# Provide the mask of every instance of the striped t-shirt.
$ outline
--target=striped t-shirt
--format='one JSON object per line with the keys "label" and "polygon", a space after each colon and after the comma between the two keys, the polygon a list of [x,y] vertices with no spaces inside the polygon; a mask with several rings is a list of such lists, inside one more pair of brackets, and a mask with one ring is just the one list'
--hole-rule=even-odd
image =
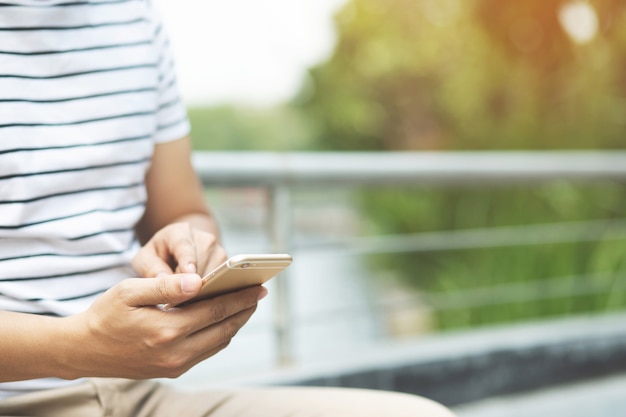
{"label": "striped t-shirt", "polygon": [[[120,280],[134,275],[128,264],[138,247],[132,228],[143,213],[146,197],[144,178],[155,143],[181,138],[188,133],[188,121],[177,91],[173,66],[166,36],[150,2],[146,0],[0,0],[0,310],[55,316],[72,315],[85,310],[97,296]],[[0,397],[16,392],[63,385],[64,380],[48,379],[0,385]]]}

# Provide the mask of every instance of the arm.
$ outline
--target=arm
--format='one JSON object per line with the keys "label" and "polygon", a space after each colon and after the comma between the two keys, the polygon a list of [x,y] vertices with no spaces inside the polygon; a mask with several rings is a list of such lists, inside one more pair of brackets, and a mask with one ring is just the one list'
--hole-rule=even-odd
{"label": "arm", "polygon": [[156,307],[160,304],[176,304],[186,301],[198,293],[201,279],[195,274],[183,274],[151,279],[128,279],[113,287],[103,295],[84,313],[64,318],[56,318],[18,313],[0,312],[0,382],[49,377],[72,379],[83,377],[117,377],[138,379],[179,376],[197,363],[215,354],[228,345],[231,339],[255,311],[257,303],[267,292],[263,287],[255,287],[209,300],[196,302],[185,307],[166,310]]}
{"label": "arm", "polygon": [[188,137],[156,145],[151,166],[146,177],[146,184],[148,195],[146,211],[136,228],[137,235],[144,246],[132,263],[139,276],[150,277],[176,272],[202,273],[224,261],[227,255],[220,245],[218,227],[204,200],[202,185],[193,168],[190,158],[191,149]]}

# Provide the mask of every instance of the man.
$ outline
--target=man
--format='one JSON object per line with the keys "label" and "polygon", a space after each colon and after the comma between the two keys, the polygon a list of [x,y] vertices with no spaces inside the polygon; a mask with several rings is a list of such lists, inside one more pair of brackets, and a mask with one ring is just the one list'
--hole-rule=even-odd
{"label": "man", "polygon": [[149,0],[19,0],[0,3],[0,335],[0,415],[45,416],[169,416],[183,411],[188,416],[277,416],[284,415],[357,416],[374,415],[413,416],[450,416],[445,408],[421,398],[397,394],[339,390],[287,389],[212,392],[196,394],[176,392],[147,379],[177,376],[223,349],[250,317],[267,290],[257,287],[171,309],[159,308],[164,304],[178,304],[198,294],[201,275],[226,259],[214,220],[203,200],[201,185],[190,164],[189,125],[177,92],[173,67],[166,36]]}

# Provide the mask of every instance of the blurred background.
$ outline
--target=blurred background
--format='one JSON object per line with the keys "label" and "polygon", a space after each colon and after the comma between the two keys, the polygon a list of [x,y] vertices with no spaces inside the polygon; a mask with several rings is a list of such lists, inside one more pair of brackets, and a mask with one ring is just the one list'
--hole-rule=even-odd
{"label": "blurred background", "polygon": [[[179,85],[189,109],[195,150],[237,162],[235,151],[257,152],[256,158],[264,158],[268,152],[299,155],[360,152],[422,154],[487,155],[493,166],[506,165],[508,155],[528,155],[521,162],[532,170],[536,155],[624,156],[626,117],[626,3],[619,0],[295,0],[159,1],[178,62]],[[375,184],[342,182],[289,186],[286,230],[279,248],[291,251],[297,261],[288,276],[287,305],[266,307],[224,357],[232,359],[207,363],[184,379],[191,385],[206,383],[206,374],[241,375],[274,369],[281,360],[271,333],[276,309],[289,312],[289,351],[285,363],[306,366],[377,350],[443,335],[513,329],[531,323],[560,323],[555,328],[567,328],[567,319],[617,317],[620,324],[626,307],[626,176],[623,159],[610,159],[621,175],[599,176],[560,175],[543,181],[506,181],[466,184],[462,173],[442,186],[421,181]],[[224,229],[224,239],[230,252],[270,250],[277,247],[267,226],[274,213],[276,188],[240,183],[213,185],[207,177],[207,195]],[[626,370],[621,364],[603,364],[614,373]],[[597,327],[586,322],[572,331]],[[380,159],[381,170],[394,161]]]}

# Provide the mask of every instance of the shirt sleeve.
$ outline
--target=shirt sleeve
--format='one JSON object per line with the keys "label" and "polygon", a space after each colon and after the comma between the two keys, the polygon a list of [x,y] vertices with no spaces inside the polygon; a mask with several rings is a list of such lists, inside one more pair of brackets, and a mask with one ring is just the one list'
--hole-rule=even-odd
{"label": "shirt sleeve", "polygon": [[156,116],[157,125],[155,135],[155,142],[159,143],[171,141],[182,138],[190,133],[190,125],[185,107],[180,95],[177,83],[175,63],[174,57],[170,47],[169,37],[155,7],[149,1],[149,6],[151,10],[154,27],[154,40],[157,56],[158,80],[158,104]]}

